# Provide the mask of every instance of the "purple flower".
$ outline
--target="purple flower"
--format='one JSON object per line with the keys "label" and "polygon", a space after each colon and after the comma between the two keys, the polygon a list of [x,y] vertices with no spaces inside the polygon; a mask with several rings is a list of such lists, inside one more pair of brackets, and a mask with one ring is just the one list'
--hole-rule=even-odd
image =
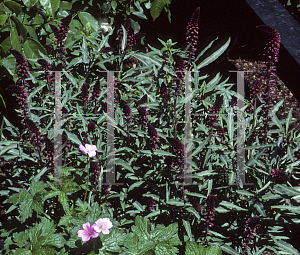
{"label": "purple flower", "polygon": [[268,63],[268,61],[274,62],[272,63],[278,62],[278,56],[280,45],[281,37],[280,39],[280,34],[273,28],[269,26],[265,25],[257,25],[259,26],[255,26],[269,37],[268,38],[267,44],[265,48],[266,49],[264,53],[265,59]]}
{"label": "purple flower", "polygon": [[47,157],[50,162],[49,165],[51,166],[53,163],[54,149],[54,145],[52,141],[47,137],[45,139],[45,150]]}
{"label": "purple flower", "polygon": [[199,215],[201,212],[201,205],[195,202],[194,204],[193,202],[193,206],[194,208],[198,213]]}
{"label": "purple flower", "polygon": [[29,77],[28,73],[29,67],[27,59],[22,55],[19,51],[11,49],[10,51],[14,56],[16,58],[18,73],[17,71],[18,79],[17,84],[18,84],[22,85],[22,81],[26,87],[27,85],[28,87],[28,83],[24,80]]}
{"label": "purple flower", "polygon": [[124,104],[123,107],[123,112],[125,116],[127,122],[127,126],[130,125],[128,124],[134,120],[131,118],[132,114],[132,111],[130,107],[126,104]]}
{"label": "purple flower", "polygon": [[97,99],[100,95],[100,82],[99,80],[97,81],[96,82],[94,86],[92,94],[92,98]]}
{"label": "purple flower", "polygon": [[139,120],[140,126],[147,126],[147,125],[148,115],[147,117],[148,112],[146,108],[144,107],[140,107],[138,108],[139,116]]}
{"label": "purple flower", "polygon": [[88,241],[89,241],[91,237],[94,238],[98,237],[99,235],[99,233],[95,231],[96,224],[92,225],[92,227],[90,227],[90,223],[88,222],[83,224],[83,230],[79,230],[77,233],[78,237],[81,237],[83,241],[87,242]]}
{"label": "purple flower", "polygon": [[[28,116],[28,100],[27,102],[28,96],[25,86],[14,85],[11,85],[5,89],[11,92],[17,94],[17,96],[16,100],[19,107],[19,110],[24,110],[21,112],[21,116],[26,117]],[[22,122],[24,121],[23,119]]]}
{"label": "purple flower", "polygon": [[272,169],[270,173],[270,176],[273,178],[278,180],[279,181],[289,181],[289,179],[287,175],[281,170],[277,168],[278,169]]}
{"label": "purple flower", "polygon": [[84,154],[84,155],[88,154],[90,158],[91,157],[97,156],[96,155],[97,147],[94,145],[86,144],[85,147],[82,145],[79,146],[79,148],[80,152]]}
{"label": "purple flower", "polygon": [[155,208],[155,202],[153,198],[151,197],[146,197],[146,199],[147,207],[146,205],[147,210],[154,210]]}
{"label": "purple flower", "polygon": [[223,96],[217,95],[217,96],[216,100],[214,104],[209,110],[211,114],[214,114],[210,116],[209,117],[207,123],[212,127],[214,122],[218,121],[220,119],[214,115],[218,115],[220,113],[223,102]]}
{"label": "purple flower", "polygon": [[247,220],[246,219],[245,225],[244,236],[242,240],[242,247],[243,245],[244,254],[246,254],[246,250],[250,250],[249,251],[252,249],[248,246],[253,244],[253,240],[254,238],[253,233],[262,234],[264,233],[264,230],[260,223],[260,221],[259,217],[252,217]]}
{"label": "purple flower", "polygon": [[198,7],[193,13],[192,17],[190,21],[187,26],[186,39],[186,44],[187,46],[191,43],[188,54],[189,55],[193,58],[195,57],[195,51],[197,50],[198,38],[199,25],[198,24],[200,13],[200,7]]}
{"label": "purple flower", "polygon": [[167,101],[167,102],[171,101],[171,98],[168,90],[165,84],[163,83],[162,83],[160,92],[165,101]]}
{"label": "purple flower", "polygon": [[109,229],[113,227],[113,225],[109,218],[100,218],[94,223],[96,223],[94,229],[98,232],[100,233],[101,232],[104,234],[108,234],[110,233]]}
{"label": "purple flower", "polygon": [[259,80],[255,80],[252,85],[251,88],[250,96],[253,97],[256,95],[260,95],[262,91],[262,89],[261,82]]}
{"label": "purple flower", "polygon": [[65,44],[65,40],[67,37],[69,29],[68,27],[72,17],[70,14],[69,16],[65,17],[62,21],[58,28],[55,26],[51,24],[50,23],[50,27],[54,34],[55,38],[56,38],[55,43],[57,45],[56,52],[58,53],[58,57],[61,58],[65,57],[63,55],[65,52],[65,48],[64,50]]}
{"label": "purple flower", "polygon": [[214,213],[216,202],[219,199],[213,195],[209,194],[206,200],[207,205],[205,209],[206,209],[206,215],[204,217],[206,220],[205,224],[206,228],[206,232],[210,231],[209,230],[209,227],[211,227],[215,224],[211,223],[216,219],[214,219],[215,213]]}
{"label": "purple flower", "polygon": [[39,149],[44,145],[42,144],[43,138],[41,137],[41,133],[40,130],[37,126],[31,119],[27,118],[24,119],[24,120],[30,131],[31,135],[31,141],[34,146],[35,149]]}
{"label": "purple flower", "polygon": [[80,98],[84,101],[89,101],[89,84],[87,83],[83,83],[81,90],[81,93]]}
{"label": "purple flower", "polygon": [[167,168],[171,168],[170,169],[174,167],[174,157],[170,156],[167,156],[164,161],[164,162],[167,166]]}
{"label": "purple flower", "polygon": [[100,101],[101,106],[103,111],[107,113],[107,103],[105,102]]}
{"label": "purple flower", "polygon": [[160,147],[156,144],[159,143],[159,139],[158,136],[159,136],[157,131],[153,126],[149,126],[148,129],[148,135],[150,138],[149,137],[150,148],[153,150],[158,148]]}
{"label": "purple flower", "polygon": [[88,132],[94,132],[96,127],[96,124],[94,122],[90,122],[87,126],[88,128]]}

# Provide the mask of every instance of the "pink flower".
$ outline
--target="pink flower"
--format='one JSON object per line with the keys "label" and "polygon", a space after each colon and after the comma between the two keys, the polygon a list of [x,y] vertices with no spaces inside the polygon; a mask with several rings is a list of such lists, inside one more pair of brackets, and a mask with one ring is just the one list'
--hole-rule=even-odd
{"label": "pink flower", "polygon": [[96,156],[97,147],[94,145],[86,144],[85,147],[82,145],[79,146],[80,153],[81,151],[84,155],[89,154],[89,157],[93,157]]}
{"label": "pink flower", "polygon": [[96,225],[97,224],[92,225],[92,227],[90,227],[90,223],[88,222],[83,224],[83,230],[80,230],[76,233],[79,235],[77,236],[82,238],[82,240],[86,242],[90,240],[90,236],[91,237],[95,238],[99,236],[99,233],[94,230],[96,229],[94,229]]}
{"label": "pink flower", "polygon": [[100,233],[101,231],[104,234],[108,234],[110,233],[109,229],[113,227],[113,225],[109,218],[100,218],[94,223],[96,223],[94,228],[95,228],[96,231]]}

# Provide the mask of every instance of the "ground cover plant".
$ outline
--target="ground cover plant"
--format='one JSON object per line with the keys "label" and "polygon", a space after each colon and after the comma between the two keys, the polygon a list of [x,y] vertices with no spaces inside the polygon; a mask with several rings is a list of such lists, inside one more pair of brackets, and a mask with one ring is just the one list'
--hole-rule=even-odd
{"label": "ground cover plant", "polygon": [[[272,28],[264,25],[256,27],[267,35],[265,53],[267,85],[258,80],[253,83],[250,100],[245,100],[244,107],[237,107],[237,103],[244,99],[231,88],[236,84],[230,84],[219,73],[208,83],[204,82],[209,74],[202,74],[201,69],[215,60],[227,49],[230,39],[210,56],[203,58],[204,53],[213,46],[214,40],[207,46],[198,44],[198,24],[201,20],[200,7],[195,10],[187,27],[185,48],[176,48],[176,42],[162,42],[161,50],[148,45],[148,51],[142,52],[139,47],[146,35],[139,31],[139,26],[128,17],[119,25],[113,22],[103,25],[86,11],[74,11],[66,2],[62,2],[54,11],[50,22],[38,19],[40,13],[30,14],[21,11],[12,3],[2,5],[9,24],[2,30],[11,34],[1,44],[3,52],[2,69],[13,82],[1,88],[10,94],[9,100],[3,97],[6,104],[15,97],[18,122],[5,115],[1,120],[0,158],[14,161],[8,177],[2,184],[7,188],[0,193],[5,197],[7,220],[1,223],[1,237],[5,239],[3,253],[8,254],[262,254],[268,251],[277,254],[299,254],[296,237],[300,206],[299,168],[300,156],[299,131],[295,130],[290,114],[286,120],[279,120],[275,114],[283,101],[273,105],[270,87],[278,59],[281,36]],[[243,142],[245,147],[245,173],[236,172],[241,160],[237,155]],[[52,117],[57,111],[57,104],[61,104],[62,119],[61,127],[54,126],[56,120]],[[237,132],[242,122],[245,126],[245,136]],[[238,116],[245,114],[244,120]]]}

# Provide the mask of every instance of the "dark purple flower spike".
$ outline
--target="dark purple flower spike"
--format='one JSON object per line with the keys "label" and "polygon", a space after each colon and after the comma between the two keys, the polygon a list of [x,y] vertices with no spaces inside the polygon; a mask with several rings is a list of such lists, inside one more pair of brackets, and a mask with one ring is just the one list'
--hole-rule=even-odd
{"label": "dark purple flower spike", "polygon": [[199,26],[198,24],[200,13],[200,7],[198,7],[193,13],[190,21],[187,26],[186,39],[186,41],[187,47],[190,43],[191,45],[188,51],[188,55],[192,57],[190,58],[194,58],[195,57],[195,53],[197,49],[198,39]]}

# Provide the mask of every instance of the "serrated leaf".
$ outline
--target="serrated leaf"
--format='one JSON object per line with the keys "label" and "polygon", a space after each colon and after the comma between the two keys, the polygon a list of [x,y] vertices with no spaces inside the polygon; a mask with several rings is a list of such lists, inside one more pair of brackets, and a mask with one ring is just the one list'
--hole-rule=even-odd
{"label": "serrated leaf", "polygon": [[221,246],[220,245],[221,250],[222,250],[231,255],[240,255],[240,254],[229,246],[225,244]]}

